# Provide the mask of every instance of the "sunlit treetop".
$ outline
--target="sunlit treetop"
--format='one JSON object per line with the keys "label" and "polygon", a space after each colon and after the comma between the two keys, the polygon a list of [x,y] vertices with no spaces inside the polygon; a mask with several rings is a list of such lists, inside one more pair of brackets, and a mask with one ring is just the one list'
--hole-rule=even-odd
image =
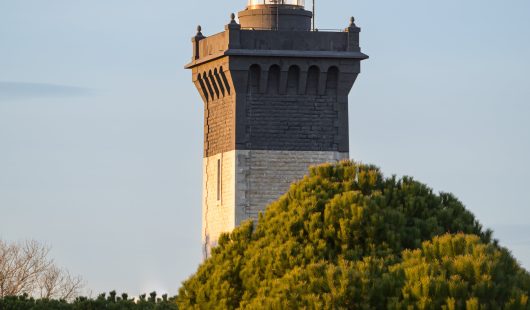
{"label": "sunlit treetop", "polygon": [[211,258],[205,261],[194,275],[184,282],[177,299],[181,308],[235,309],[240,308],[314,308],[323,309],[368,307],[375,309],[403,309],[410,305],[430,309],[458,309],[467,305],[487,305],[491,307],[512,307],[526,310],[530,288],[530,278],[508,252],[491,239],[491,232],[484,230],[472,214],[453,195],[445,193],[436,194],[429,187],[409,177],[399,179],[395,177],[385,178],[377,167],[348,161],[333,165],[329,164],[310,168],[309,174],[302,180],[292,185],[288,192],[271,205],[256,223],[247,222],[229,234],[223,235]]}

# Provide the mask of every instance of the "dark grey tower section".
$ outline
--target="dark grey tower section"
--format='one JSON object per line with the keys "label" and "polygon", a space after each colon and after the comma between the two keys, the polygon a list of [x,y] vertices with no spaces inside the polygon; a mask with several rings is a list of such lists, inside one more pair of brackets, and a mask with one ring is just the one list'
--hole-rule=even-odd
{"label": "dark grey tower section", "polygon": [[250,0],[247,8],[239,13],[239,25],[234,16],[223,32],[207,37],[203,36],[199,27],[197,35],[193,38],[193,58],[186,68],[192,70],[193,81],[204,102],[203,220],[203,239],[206,257],[222,232],[230,231],[243,220],[255,218],[267,205],[285,192],[291,183],[304,175],[309,165],[349,158],[348,131],[348,95],[360,71],[360,61],[369,57],[361,52],[359,45],[359,29],[352,18],[347,29],[334,31],[311,31],[311,12],[305,10],[301,0]]}

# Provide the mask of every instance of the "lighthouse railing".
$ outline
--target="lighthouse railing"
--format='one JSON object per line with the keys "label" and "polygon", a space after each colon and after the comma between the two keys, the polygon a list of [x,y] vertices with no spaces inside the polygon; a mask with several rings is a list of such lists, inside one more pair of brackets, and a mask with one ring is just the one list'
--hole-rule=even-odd
{"label": "lighthouse railing", "polygon": [[305,5],[305,0],[248,0],[248,6],[250,7],[262,5],[287,5],[304,7]]}

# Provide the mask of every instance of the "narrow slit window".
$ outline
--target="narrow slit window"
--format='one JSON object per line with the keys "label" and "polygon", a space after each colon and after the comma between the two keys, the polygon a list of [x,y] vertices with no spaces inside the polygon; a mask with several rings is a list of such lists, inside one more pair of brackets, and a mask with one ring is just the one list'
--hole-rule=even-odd
{"label": "narrow slit window", "polygon": [[217,200],[220,201],[221,199],[221,186],[222,182],[221,177],[221,161],[219,158],[217,161]]}

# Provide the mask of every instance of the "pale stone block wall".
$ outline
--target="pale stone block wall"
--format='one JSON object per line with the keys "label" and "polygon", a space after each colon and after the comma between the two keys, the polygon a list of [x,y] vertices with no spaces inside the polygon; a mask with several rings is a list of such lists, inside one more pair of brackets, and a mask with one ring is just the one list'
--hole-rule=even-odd
{"label": "pale stone block wall", "polygon": [[236,226],[246,219],[257,219],[259,212],[264,211],[269,204],[277,199],[282,195],[287,192],[291,184],[300,179],[308,173],[309,166],[330,162],[335,162],[349,158],[349,154],[345,152],[311,151],[277,151],[255,150],[238,150],[236,161],[236,184],[235,207],[236,217],[235,224]]}
{"label": "pale stone block wall", "polygon": [[[217,154],[203,159],[203,201],[202,205],[203,209],[203,224],[202,231],[203,253],[205,257],[209,256],[209,252],[211,247],[216,245],[219,237],[221,233],[233,230],[235,226],[235,212],[234,208],[235,204],[235,151]],[[218,184],[218,160],[221,164],[221,181],[220,188],[221,192],[219,197],[217,196]]]}
{"label": "pale stone block wall", "polygon": [[[308,173],[309,166],[330,162],[335,162],[349,158],[348,153],[327,151],[277,151],[255,150],[239,150],[222,153],[203,159],[203,224],[202,233],[203,249],[205,258],[209,257],[211,247],[216,246],[219,237],[222,233],[231,231],[245,220],[250,219],[257,219],[259,212],[264,211],[269,204],[277,199],[287,191],[292,183],[300,179]],[[221,199],[217,200],[218,160],[221,164]]]}

